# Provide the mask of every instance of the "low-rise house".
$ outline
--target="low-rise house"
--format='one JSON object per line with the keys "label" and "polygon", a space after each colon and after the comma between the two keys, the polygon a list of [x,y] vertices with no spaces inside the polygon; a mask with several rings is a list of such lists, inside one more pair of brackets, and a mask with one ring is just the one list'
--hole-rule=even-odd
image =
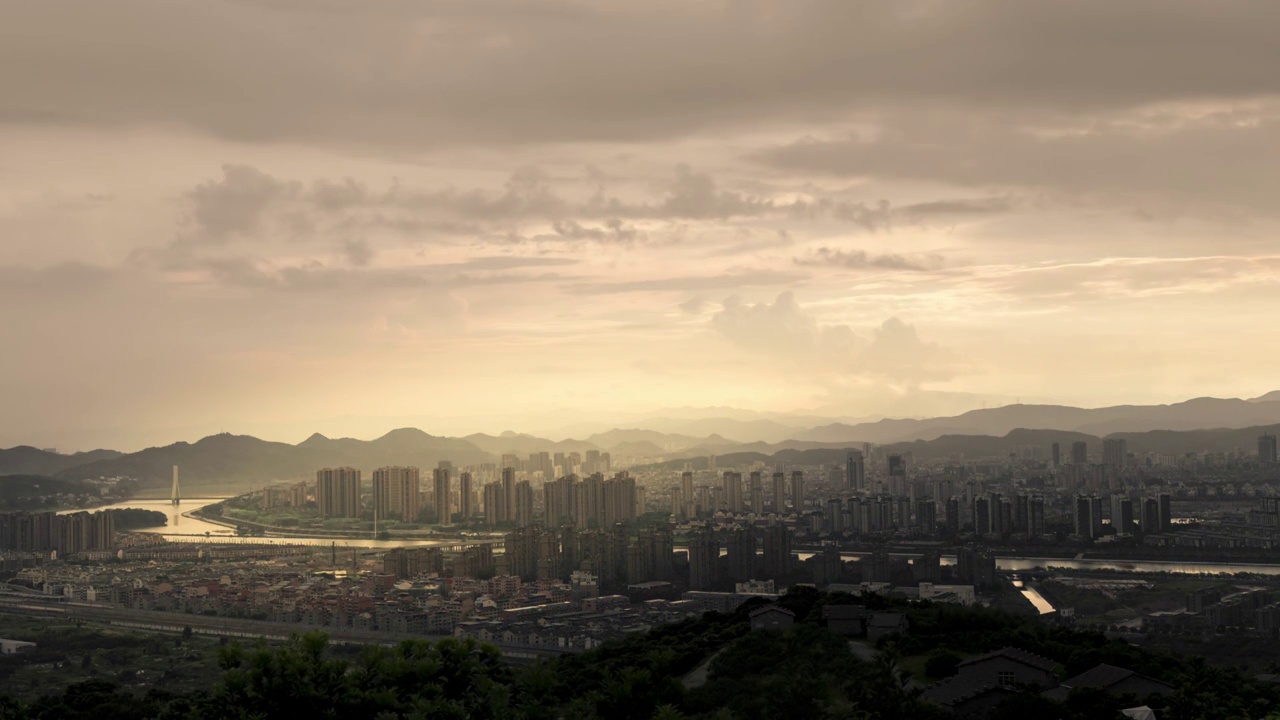
{"label": "low-rise house", "polygon": [[1024,685],[1028,684],[1043,687],[1052,687],[1057,681],[1057,664],[1046,658],[1012,647],[1007,647],[963,661],[957,667],[957,675],[973,681],[1004,686]]}
{"label": "low-rise house", "polygon": [[895,633],[906,634],[909,629],[909,621],[906,615],[894,613],[877,613],[872,614],[867,626],[867,636],[870,641],[874,642],[881,638]]}
{"label": "low-rise house", "polygon": [[1007,699],[1019,693],[1009,686],[986,682],[984,679],[957,675],[930,686],[921,694],[922,698],[948,709],[957,718],[984,718]]}
{"label": "low-rise house", "polygon": [[795,624],[795,617],[793,612],[779,606],[770,604],[756,609],[750,612],[749,618],[752,631],[761,630],[786,629]]}
{"label": "low-rise house", "polygon": [[1120,695],[1130,694],[1142,700],[1152,696],[1161,696],[1173,693],[1175,688],[1158,680],[1141,675],[1134,671],[1105,664],[1100,664],[1081,674],[1063,681],[1059,686],[1045,692],[1045,696],[1058,701],[1065,699],[1072,689],[1083,688],[1101,689],[1109,693]]}
{"label": "low-rise house", "polygon": [[7,655],[15,654],[27,651],[36,647],[36,643],[30,642],[6,639],[0,639],[0,654]]}
{"label": "low-rise house", "polygon": [[823,609],[823,618],[831,632],[842,635],[860,637],[865,635],[870,614],[864,605],[825,605]]}

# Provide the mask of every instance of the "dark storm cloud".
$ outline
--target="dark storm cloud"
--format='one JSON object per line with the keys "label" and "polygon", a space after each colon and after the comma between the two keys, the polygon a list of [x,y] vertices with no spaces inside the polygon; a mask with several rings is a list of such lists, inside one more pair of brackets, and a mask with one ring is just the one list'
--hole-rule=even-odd
{"label": "dark storm cloud", "polygon": [[67,118],[78,123],[183,125],[234,139],[339,143],[391,149],[467,141],[502,143],[560,140],[651,139],[685,134],[715,126],[831,116],[893,103],[944,102],[962,105],[1039,107],[1059,109],[1112,108],[1197,97],[1244,98],[1280,93],[1274,32],[1280,8],[1245,0],[1149,0],[1052,3],[802,0],[691,3],[666,0],[631,4],[575,2],[409,2],[374,0],[340,8],[307,0],[208,4],[156,0],[7,3],[0,13],[0,118]]}

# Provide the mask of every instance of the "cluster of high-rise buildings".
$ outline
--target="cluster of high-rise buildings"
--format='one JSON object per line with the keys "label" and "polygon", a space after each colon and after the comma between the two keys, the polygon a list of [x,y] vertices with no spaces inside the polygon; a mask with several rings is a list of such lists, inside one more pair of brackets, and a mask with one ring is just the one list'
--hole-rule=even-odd
{"label": "cluster of high-rise buildings", "polygon": [[704,485],[694,486],[694,472],[683,471],[680,484],[671,488],[671,513],[685,520],[720,510],[737,515],[750,511],[762,516],[769,513],[784,515],[789,512],[802,513],[806,507],[806,493],[804,472],[797,470],[790,473],[790,483],[785,472],[777,471],[773,473],[767,494],[764,484],[764,472],[750,471],[744,487],[743,473],[735,471],[723,471],[720,486]]}
{"label": "cluster of high-rise buildings", "polygon": [[0,514],[0,550],[31,551],[55,551],[60,555],[68,555],[84,551],[108,549],[115,546],[115,516],[113,511],[84,511],[62,514],[48,511],[35,513],[17,512]]}
{"label": "cluster of high-rise buildings", "polygon": [[1126,494],[1118,493],[1109,497],[1109,503],[1097,495],[1076,495],[1073,507],[1073,533],[1083,538],[1094,539],[1103,536],[1104,520],[1104,506],[1109,512],[1106,516],[1114,533],[1120,535],[1131,535],[1136,528],[1147,534],[1165,533],[1172,529],[1172,499],[1169,493],[1161,493],[1154,496],[1135,499]]}
{"label": "cluster of high-rise buildings", "polygon": [[529,580],[567,579],[575,572],[591,572],[603,587],[615,587],[648,582],[668,582],[673,580],[674,550],[672,532],[665,528],[641,528],[633,535],[629,526],[620,523],[609,527],[584,529],[572,523],[552,530],[535,524],[516,529],[504,537],[504,554],[496,559],[496,571]]}
{"label": "cluster of high-rise buildings", "polygon": [[[624,470],[607,479],[600,471],[584,478],[571,474],[542,483],[537,489],[529,479],[517,479],[517,468],[502,467],[499,479],[477,488],[474,472],[466,469],[455,476],[453,466],[446,461],[433,470],[429,491],[423,492],[420,469],[413,467],[384,467],[374,471],[372,479],[372,509],[376,518],[413,522],[424,518],[423,509],[430,510],[428,519],[445,526],[456,521],[467,523],[481,517],[490,527],[511,523],[523,527],[531,524],[540,516],[549,526],[570,520],[580,527],[608,527],[637,517],[642,495],[634,479]],[[357,468],[343,467],[318,470],[316,477],[316,506],[320,517],[363,517],[368,512],[361,498],[362,474]],[[608,466],[607,452],[594,457],[591,451],[582,466]]]}
{"label": "cluster of high-rise buildings", "polygon": [[308,486],[304,480],[282,488],[270,487],[264,489],[262,495],[262,507],[264,511],[270,511],[281,507],[298,508],[304,507],[309,500]]}
{"label": "cluster of high-rise buildings", "polygon": [[540,473],[544,480],[548,481],[557,476],[578,475],[588,476],[598,473],[608,475],[612,470],[612,461],[610,453],[597,450],[587,450],[584,454],[577,452],[558,452],[554,453],[542,452],[531,453],[526,460],[513,453],[503,454],[501,458],[501,468],[515,470],[531,476]]}

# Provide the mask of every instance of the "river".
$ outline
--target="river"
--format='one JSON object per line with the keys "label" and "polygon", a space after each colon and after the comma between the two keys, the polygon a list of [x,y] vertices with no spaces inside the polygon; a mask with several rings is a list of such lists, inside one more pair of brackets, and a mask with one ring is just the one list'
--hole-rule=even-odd
{"label": "river", "polygon": [[[344,546],[385,548],[406,547],[446,547],[464,544],[502,543],[497,539],[474,540],[456,540],[400,539],[378,540],[370,538],[332,537],[284,537],[280,536],[250,537],[239,537],[233,528],[203,520],[189,514],[204,507],[228,499],[223,497],[211,498],[184,498],[180,506],[174,506],[168,499],[134,499],[92,509],[93,511],[112,509],[139,509],[157,511],[165,514],[169,520],[166,525],[138,528],[134,531],[154,533],[172,542],[204,542],[208,541],[329,546],[333,543]],[[76,512],[79,510],[69,510],[61,512]]]}
{"label": "river", "polygon": [[[996,568],[1005,571],[1028,571],[1053,567],[1076,570],[1115,570],[1133,572],[1165,572],[1179,574],[1233,574],[1241,572],[1280,576],[1280,565],[1272,564],[1212,562],[1197,562],[1072,558],[1036,557],[996,557]],[[841,551],[841,557],[845,560],[859,560],[872,553]],[[940,555],[940,565],[956,565],[956,555]],[[814,555],[810,552],[801,552],[796,555],[802,561]],[[891,553],[895,558],[912,558],[920,555]]]}
{"label": "river", "polygon": [[[185,498],[177,508],[167,499],[135,499],[97,508],[93,510],[133,508],[160,511],[168,517],[168,525],[137,529],[142,532],[153,532],[173,542],[194,542],[215,539],[231,542],[319,545],[327,546],[334,542],[346,546],[387,548],[449,546],[487,542],[501,545],[501,540],[492,538],[466,541],[454,540],[400,539],[381,540],[343,537],[328,538],[275,536],[242,538],[231,528],[192,517],[189,513],[227,498]],[[1027,571],[1052,567],[1080,570],[1115,570],[1135,572],[1165,572],[1183,574],[1233,574],[1241,572],[1280,576],[1280,565],[1250,563],[1196,562],[1025,557],[999,557],[996,561],[997,569],[1007,571]],[[844,560],[858,560],[870,553],[845,551],[840,554]],[[955,555],[942,555],[939,562],[944,565],[955,565]],[[800,561],[812,557],[813,553],[797,553]],[[894,557],[914,557],[909,554]]]}

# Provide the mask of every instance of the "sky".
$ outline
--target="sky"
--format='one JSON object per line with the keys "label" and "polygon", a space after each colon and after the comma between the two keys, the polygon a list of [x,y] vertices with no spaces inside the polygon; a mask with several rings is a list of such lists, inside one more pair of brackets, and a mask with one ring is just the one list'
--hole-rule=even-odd
{"label": "sky", "polygon": [[497,0],[11,0],[0,9],[0,445],[135,449],[227,430],[297,443],[312,432],[370,438],[410,423],[434,434],[541,432],[689,406],[860,418],[942,415],[1017,401],[1095,406],[1260,395],[1277,387],[1280,295],[1280,46],[1274,41],[1280,6],[1233,0],[1079,0],[1069,3],[918,0],[648,0],[642,3]]}

